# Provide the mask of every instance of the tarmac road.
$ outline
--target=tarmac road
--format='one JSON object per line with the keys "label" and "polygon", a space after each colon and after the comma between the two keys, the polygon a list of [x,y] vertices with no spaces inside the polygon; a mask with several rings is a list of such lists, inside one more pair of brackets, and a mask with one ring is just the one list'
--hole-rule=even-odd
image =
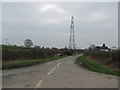
{"label": "tarmac road", "polygon": [[79,55],[75,56],[72,56],[64,58],[54,61],[52,61],[36,65],[35,65],[28,67],[16,68],[18,69],[3,70],[2,83],[3,88],[118,88],[118,78],[119,77],[110,75],[102,74],[98,73],[87,70],[76,64],[75,65],[75,60]]}

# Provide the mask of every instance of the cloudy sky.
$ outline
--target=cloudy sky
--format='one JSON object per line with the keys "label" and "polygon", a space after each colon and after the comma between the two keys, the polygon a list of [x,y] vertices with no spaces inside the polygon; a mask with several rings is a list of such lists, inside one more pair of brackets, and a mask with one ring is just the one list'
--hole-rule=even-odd
{"label": "cloudy sky", "polygon": [[89,47],[90,44],[101,45],[104,43],[110,47],[114,46],[118,46],[118,3],[116,2],[89,2],[79,2],[75,3],[71,2],[63,3],[49,3],[21,2],[16,2],[7,3],[9,2],[6,2],[2,3],[2,28],[3,42],[5,45],[5,40],[7,37],[9,44],[23,45],[23,41],[28,38],[32,40],[34,44],[34,45],[38,45],[42,47],[54,47],[61,48],[69,45],[70,29],[70,21],[72,14],[75,18],[75,35],[76,47],[79,48],[85,48]]}

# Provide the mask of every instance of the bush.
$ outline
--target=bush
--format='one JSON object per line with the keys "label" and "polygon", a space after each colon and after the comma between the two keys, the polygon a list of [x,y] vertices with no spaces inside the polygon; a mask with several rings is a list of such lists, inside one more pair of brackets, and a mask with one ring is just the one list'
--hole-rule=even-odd
{"label": "bush", "polygon": [[2,60],[20,60],[24,59],[22,60],[33,59],[41,59],[51,57],[57,54],[67,55],[71,55],[75,52],[72,50],[67,49],[63,49],[51,48],[53,49],[45,48],[33,48],[19,47],[15,46],[11,47],[13,46],[7,46],[9,47],[5,46],[3,47],[2,48]]}
{"label": "bush", "polygon": [[49,57],[53,56],[57,53],[59,53],[59,50],[55,50],[57,51],[50,49],[51,50],[47,50],[45,49],[46,50],[40,49],[33,49],[35,48],[29,49],[20,49],[12,50],[14,49],[3,48],[2,51],[2,59],[4,60],[8,60],[23,59],[40,59]]}
{"label": "bush", "polygon": [[111,62],[118,62],[120,55],[119,57],[120,53],[120,52],[106,52],[92,51],[87,51],[83,53],[85,54],[83,55],[88,56],[93,58],[97,58],[105,60],[110,59],[113,61]]}

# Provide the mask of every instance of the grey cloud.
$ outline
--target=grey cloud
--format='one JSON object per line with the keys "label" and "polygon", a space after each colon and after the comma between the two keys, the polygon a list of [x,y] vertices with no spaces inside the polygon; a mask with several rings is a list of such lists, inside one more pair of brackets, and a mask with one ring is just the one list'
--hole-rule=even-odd
{"label": "grey cloud", "polygon": [[[64,13],[56,12],[55,10],[51,11],[50,10],[43,13],[38,12],[44,5],[45,4],[50,4],[48,3],[3,3],[3,42],[5,42],[5,38],[8,38],[9,42],[12,43],[19,45],[23,44],[23,40],[27,38],[28,38],[32,39],[34,43],[38,45],[47,47],[48,46],[53,47],[51,46],[59,47],[63,47],[68,46],[69,42],[70,21],[70,18],[73,14],[75,17],[75,25],[76,43],[78,48],[85,48],[89,46],[89,45],[93,43],[93,44],[102,45],[100,44],[105,43],[109,46],[116,46],[118,45],[117,36],[118,38],[117,32],[118,34],[117,25],[117,18],[118,20],[117,13],[117,3],[111,2],[113,3],[108,3],[102,2],[104,3],[49,3],[52,4],[57,4],[61,10],[64,10]],[[92,18],[91,14],[92,15],[94,16]]]}

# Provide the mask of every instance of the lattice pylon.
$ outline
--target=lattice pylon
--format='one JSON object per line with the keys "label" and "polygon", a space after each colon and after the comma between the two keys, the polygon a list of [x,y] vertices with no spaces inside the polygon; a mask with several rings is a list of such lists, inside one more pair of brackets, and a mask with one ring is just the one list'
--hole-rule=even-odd
{"label": "lattice pylon", "polygon": [[72,15],[71,19],[71,23],[70,32],[70,38],[69,45],[69,49],[75,49],[75,37],[74,24],[74,17]]}

